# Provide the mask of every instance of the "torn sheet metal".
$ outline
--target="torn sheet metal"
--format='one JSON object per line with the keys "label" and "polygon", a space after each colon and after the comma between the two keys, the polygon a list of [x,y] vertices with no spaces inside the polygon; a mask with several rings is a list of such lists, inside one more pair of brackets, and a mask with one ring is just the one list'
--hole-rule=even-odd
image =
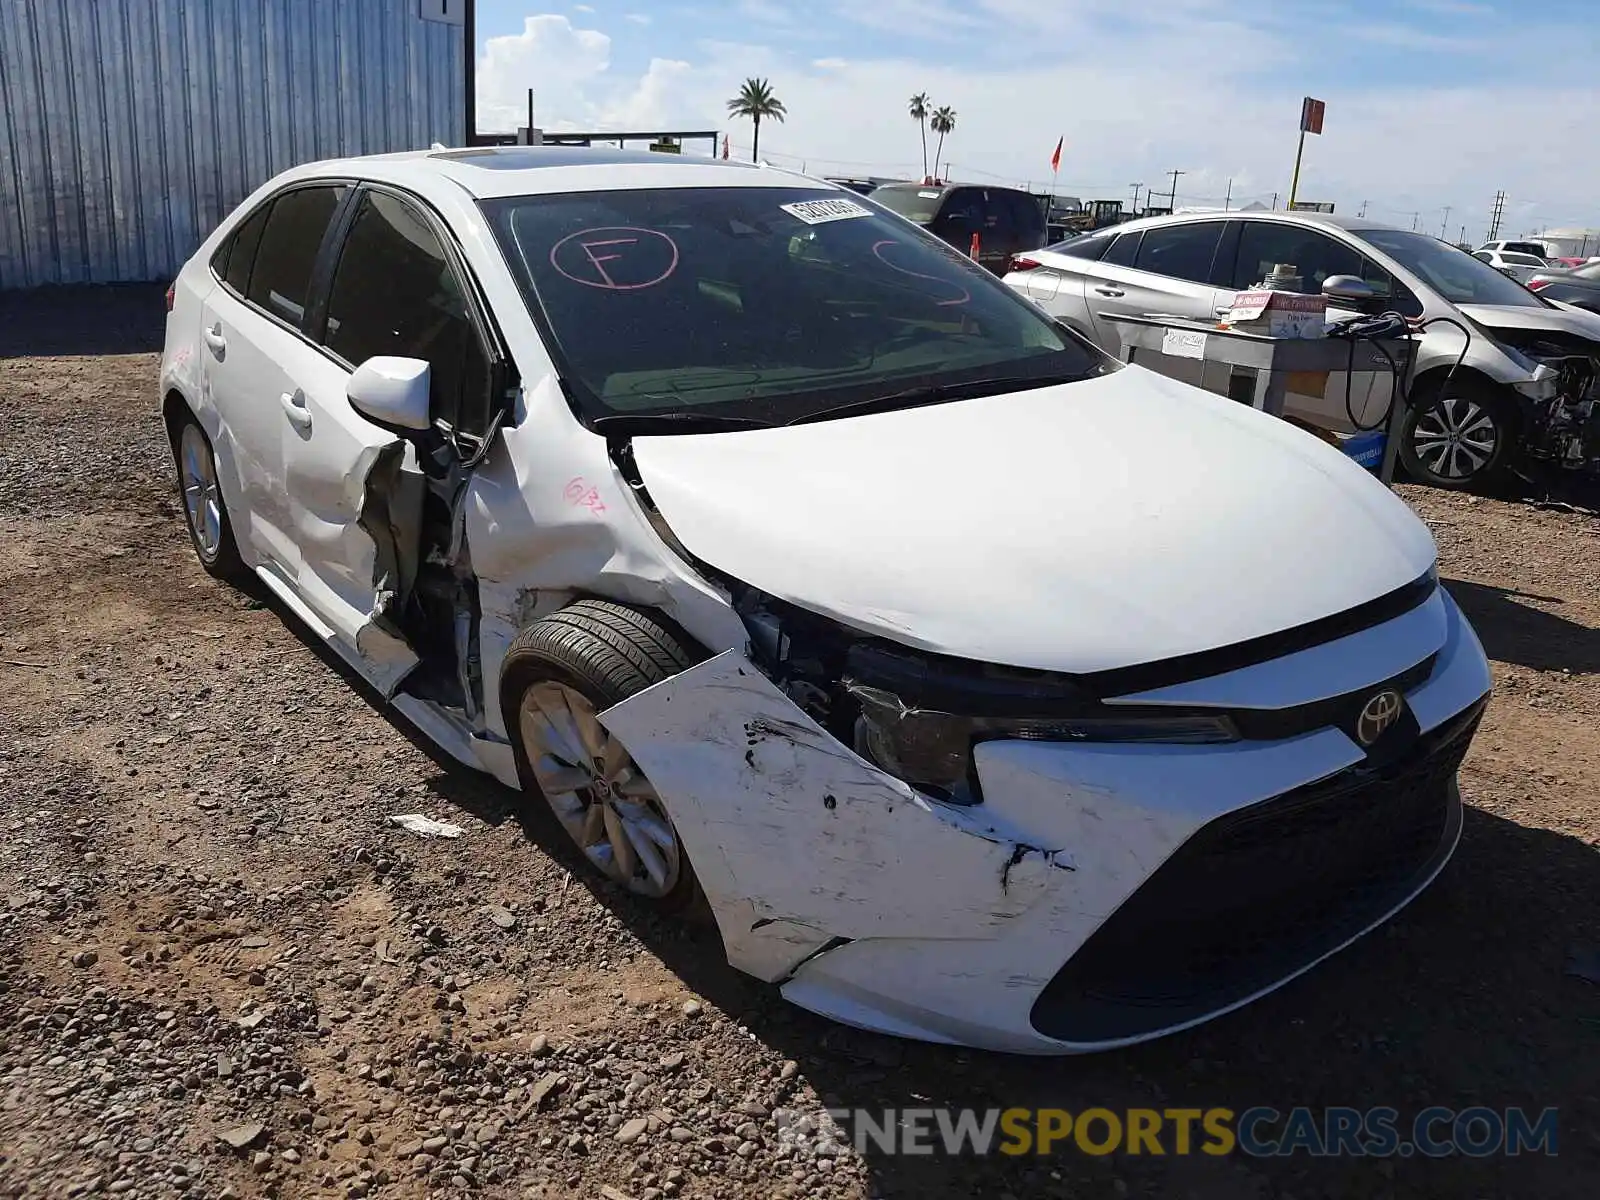
{"label": "torn sheet metal", "polygon": [[917,937],[982,938],[1028,910],[1046,893],[1051,876],[1071,867],[1063,848],[1034,846],[1017,830],[981,811],[935,803],[845,748],[783,695],[738,652],[728,651],[599,714],[603,724],[622,739],[662,796],[717,917],[731,964],[765,979],[780,978],[829,939]]}

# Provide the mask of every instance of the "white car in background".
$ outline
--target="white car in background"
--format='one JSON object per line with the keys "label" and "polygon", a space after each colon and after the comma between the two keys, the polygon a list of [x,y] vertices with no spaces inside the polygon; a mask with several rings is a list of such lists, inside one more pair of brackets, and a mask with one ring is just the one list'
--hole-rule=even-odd
{"label": "white car in background", "polygon": [[1549,269],[1551,262],[1542,257],[1508,250],[1478,250],[1473,256],[1520,283],[1526,284],[1534,275]]}
{"label": "white car in background", "polygon": [[[1005,282],[1113,354],[1120,351],[1114,316],[1159,313],[1211,322],[1228,313],[1236,293],[1256,285],[1278,264],[1294,264],[1299,273],[1290,290],[1327,295],[1330,321],[1391,310],[1425,323],[1415,347],[1408,411],[1400,435],[1399,458],[1412,478],[1443,488],[1475,488],[1527,458],[1567,466],[1600,465],[1600,441],[1589,417],[1600,372],[1600,318],[1571,306],[1550,303],[1476,257],[1430,235],[1360,219],[1302,212],[1268,211],[1156,217],[1126,223],[1015,257]],[[1348,433],[1344,396],[1316,396],[1309,405],[1291,392],[1285,414]],[[1385,418],[1363,411],[1354,414],[1369,427]]]}
{"label": "white car in background", "polygon": [[1060,1054],[1134,1043],[1226,1012],[1304,972],[1401,908],[1442,869],[1462,829],[1456,777],[1491,687],[1482,647],[1438,580],[1432,536],[1401,501],[1338,451],[1280,421],[1113,361],[945,245],[867,198],[781,170],[597,149],[457,149],[313,164],[272,179],[206,240],[171,288],[161,390],[194,550],[212,574],[258,582],[440,747],[527,794],[555,841],[643,904],[679,911],[703,896],[731,961],[809,1009],[869,1030],[1012,1051]]}

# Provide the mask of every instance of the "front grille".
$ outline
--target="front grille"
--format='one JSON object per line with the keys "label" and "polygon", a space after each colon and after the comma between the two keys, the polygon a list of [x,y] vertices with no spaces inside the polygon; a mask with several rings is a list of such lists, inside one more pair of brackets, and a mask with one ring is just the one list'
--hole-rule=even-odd
{"label": "front grille", "polygon": [[1032,1024],[1043,1036],[1090,1043],[1138,1036],[1194,1020],[1236,1003],[1327,954],[1402,902],[1439,864],[1453,844],[1461,821],[1460,799],[1452,784],[1482,715],[1482,702],[1441,729],[1419,738],[1408,752],[1380,767],[1365,764],[1217,819],[1192,836],[1103,924],[1043,989],[1031,1011]]}

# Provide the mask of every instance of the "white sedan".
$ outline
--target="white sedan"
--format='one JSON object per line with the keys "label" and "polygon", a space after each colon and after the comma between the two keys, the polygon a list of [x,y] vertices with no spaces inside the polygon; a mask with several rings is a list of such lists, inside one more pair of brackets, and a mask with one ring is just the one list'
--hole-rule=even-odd
{"label": "white sedan", "polygon": [[704,899],[732,962],[807,1008],[865,1029],[1011,1051],[1060,1054],[1128,1044],[1203,1021],[1281,985],[1383,921],[1427,885],[1454,850],[1463,817],[1455,779],[1491,687],[1482,647],[1437,578],[1433,538],[1402,502],[1341,453],[1282,421],[1111,360],[971,263],[868,198],[780,169],[595,150],[511,148],[439,151],[304,165],[264,185],[205,242],[171,289],[161,389],[194,549],[212,575],[258,581],[443,749],[529,795],[554,839],[643,903],[674,911]]}
{"label": "white sedan", "polygon": [[1525,284],[1536,274],[1546,271],[1550,268],[1550,261],[1530,254],[1503,250],[1478,250],[1473,256],[1495,268],[1516,281]]}

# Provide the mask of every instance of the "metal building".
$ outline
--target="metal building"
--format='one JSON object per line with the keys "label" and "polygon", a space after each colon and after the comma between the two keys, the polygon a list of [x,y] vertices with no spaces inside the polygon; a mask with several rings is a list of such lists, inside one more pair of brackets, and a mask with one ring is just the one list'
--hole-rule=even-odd
{"label": "metal building", "polygon": [[466,143],[467,0],[0,0],[0,289],[63,283],[138,281],[168,279],[221,219],[258,185],[288,166],[321,158]]}

